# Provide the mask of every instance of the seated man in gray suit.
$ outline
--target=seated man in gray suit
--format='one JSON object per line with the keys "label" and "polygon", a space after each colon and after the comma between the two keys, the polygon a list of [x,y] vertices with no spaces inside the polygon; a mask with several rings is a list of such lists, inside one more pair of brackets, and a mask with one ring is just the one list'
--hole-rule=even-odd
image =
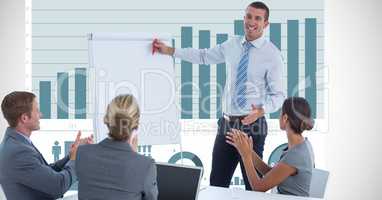
{"label": "seated man in gray suit", "polygon": [[74,165],[77,148],[80,143],[91,142],[91,138],[80,140],[80,131],[72,147],[69,155],[53,164],[49,165],[35,146],[30,139],[31,132],[39,129],[39,121],[41,114],[39,110],[35,95],[28,92],[12,92],[3,99],[1,106],[3,114],[9,125],[7,129],[0,147],[0,183],[8,200],[50,200],[60,198],[69,189],[71,185],[76,179]]}
{"label": "seated man in gray suit", "polygon": [[140,112],[135,98],[131,95],[120,95],[113,99],[111,103],[108,105],[104,121],[109,130],[109,137],[100,142],[99,144],[85,145],[79,147],[76,163],[76,170],[79,182],[79,191],[78,196],[80,200],[104,199],[111,200],[153,200],[157,199],[158,193],[156,178],[156,166],[153,159],[140,155],[136,152],[137,146],[137,138],[134,132],[138,128]]}

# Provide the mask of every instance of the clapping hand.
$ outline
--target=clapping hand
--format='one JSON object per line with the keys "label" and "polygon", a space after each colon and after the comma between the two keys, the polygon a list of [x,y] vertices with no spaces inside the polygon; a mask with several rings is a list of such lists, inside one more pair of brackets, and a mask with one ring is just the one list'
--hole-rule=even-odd
{"label": "clapping hand", "polygon": [[252,137],[248,137],[248,135],[241,131],[236,129],[231,129],[231,131],[227,133],[226,140],[227,143],[235,147],[241,156],[242,158],[253,155],[252,154],[253,148],[253,144]]}
{"label": "clapping hand", "polygon": [[89,137],[81,138],[80,141],[80,145],[87,144],[94,144],[94,137],[92,133]]}
{"label": "clapping hand", "polygon": [[69,157],[70,157],[70,160],[75,160],[76,158],[77,151],[79,144],[80,146],[81,138],[81,131],[78,131],[76,138],[74,142],[71,146]]}
{"label": "clapping hand", "polygon": [[74,142],[71,146],[69,157],[70,157],[70,160],[75,160],[76,158],[77,150],[79,145],[86,144],[93,144],[94,142],[94,138],[93,134],[88,137],[84,138],[81,138],[81,131],[78,131],[76,138]]}

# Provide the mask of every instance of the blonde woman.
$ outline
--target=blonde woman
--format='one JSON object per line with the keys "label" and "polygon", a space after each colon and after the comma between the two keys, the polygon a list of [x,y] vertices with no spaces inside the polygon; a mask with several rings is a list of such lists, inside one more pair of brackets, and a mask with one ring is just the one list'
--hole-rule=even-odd
{"label": "blonde woman", "polygon": [[97,144],[81,146],[78,150],[78,154],[76,164],[76,169],[79,182],[78,194],[79,200],[84,199],[88,200],[95,199],[119,200],[123,199],[130,200],[152,200],[157,199],[158,193],[156,178],[156,167],[154,161],[150,158],[140,155],[136,152],[137,146],[137,138],[135,133],[139,124],[140,113],[138,105],[135,98],[131,95],[121,95],[114,98],[108,106],[104,119],[104,122],[107,126],[109,130],[108,137]]}
{"label": "blonde woman", "polygon": [[[302,137],[302,133],[306,130],[311,130],[313,127],[313,120],[311,117],[311,110],[308,103],[304,98],[298,97],[288,97],[283,104],[279,121],[280,128],[285,131],[288,141],[288,147],[283,153],[278,164],[273,167],[268,166],[252,149],[252,140],[250,136],[238,130],[233,129],[226,137],[228,143],[235,147],[239,153],[244,164],[247,177],[253,190],[264,192],[276,186],[279,193],[284,194],[300,196],[309,196],[311,178],[314,165],[314,154],[310,143],[307,138]],[[264,176],[262,178],[257,175],[256,170]]]}

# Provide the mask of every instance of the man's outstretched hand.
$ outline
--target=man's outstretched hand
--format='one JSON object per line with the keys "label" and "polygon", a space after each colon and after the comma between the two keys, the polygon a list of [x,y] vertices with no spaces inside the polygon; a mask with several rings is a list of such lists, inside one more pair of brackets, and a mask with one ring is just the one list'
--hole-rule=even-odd
{"label": "man's outstretched hand", "polygon": [[152,53],[158,52],[163,54],[170,55],[172,56],[174,53],[175,49],[171,47],[167,46],[161,41],[157,39],[154,39],[152,45]]}

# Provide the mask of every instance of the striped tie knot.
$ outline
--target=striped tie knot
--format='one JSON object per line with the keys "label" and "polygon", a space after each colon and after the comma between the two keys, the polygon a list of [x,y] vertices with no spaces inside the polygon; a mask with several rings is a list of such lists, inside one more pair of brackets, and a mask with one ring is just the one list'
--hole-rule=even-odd
{"label": "striped tie knot", "polygon": [[251,47],[255,47],[254,46],[251,42],[246,41],[246,43],[245,41],[243,45],[245,52],[248,52]]}

